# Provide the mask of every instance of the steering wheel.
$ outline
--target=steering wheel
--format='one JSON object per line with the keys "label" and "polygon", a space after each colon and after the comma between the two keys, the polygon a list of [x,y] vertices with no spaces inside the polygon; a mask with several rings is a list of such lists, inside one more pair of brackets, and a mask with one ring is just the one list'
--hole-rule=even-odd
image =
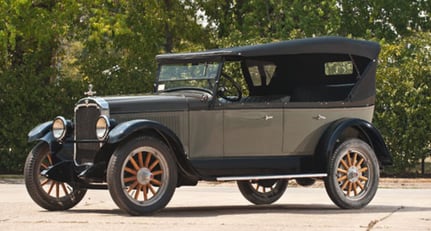
{"label": "steering wheel", "polygon": [[242,98],[242,94],[241,87],[238,83],[236,83],[234,79],[230,76],[225,73],[222,73],[221,76],[225,78],[220,78],[219,82],[218,95],[222,98],[228,101],[234,102],[238,101]]}

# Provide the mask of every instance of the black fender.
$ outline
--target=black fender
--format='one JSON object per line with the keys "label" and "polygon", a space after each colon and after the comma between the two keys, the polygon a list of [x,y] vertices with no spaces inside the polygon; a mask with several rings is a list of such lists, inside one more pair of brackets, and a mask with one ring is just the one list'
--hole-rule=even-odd
{"label": "black fender", "polygon": [[335,121],[327,128],[320,139],[315,151],[316,161],[316,167],[320,170],[326,171],[327,161],[330,156],[335,150],[337,146],[342,139],[349,138],[354,138],[345,133],[351,128],[358,132],[359,137],[355,137],[363,140],[371,146],[375,153],[380,163],[380,166],[387,166],[393,163],[392,157],[385,143],[383,138],[378,129],[373,126],[370,122],[361,119],[353,118],[344,118]]}
{"label": "black fender", "polygon": [[109,144],[115,145],[129,138],[139,134],[145,134],[156,135],[164,141],[170,147],[174,154],[174,157],[177,161],[181,172],[186,176],[190,178],[196,178],[197,174],[195,170],[186,159],[186,155],[183,144],[175,133],[170,129],[164,125],[156,121],[142,119],[133,120],[124,122],[117,125],[109,132],[107,142]]}
{"label": "black fender", "polygon": [[33,128],[28,134],[28,142],[31,142],[39,140],[44,141],[48,143],[51,143],[51,141],[55,140],[51,132],[52,121],[47,121]]}
{"label": "black fender", "polygon": [[[40,141],[45,142],[49,145],[50,150],[56,160],[56,161],[69,160],[73,160],[73,142],[60,143],[55,139],[52,133],[51,129],[53,121],[47,121],[33,128],[28,134],[28,142]],[[67,132],[70,133],[66,136],[66,140],[74,138],[70,136],[71,132]]]}

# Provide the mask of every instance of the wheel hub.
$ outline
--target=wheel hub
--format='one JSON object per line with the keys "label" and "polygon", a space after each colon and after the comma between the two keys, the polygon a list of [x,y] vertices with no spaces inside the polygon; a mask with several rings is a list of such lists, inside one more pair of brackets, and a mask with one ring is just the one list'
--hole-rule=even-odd
{"label": "wheel hub", "polygon": [[347,172],[347,177],[349,181],[353,183],[357,181],[358,181],[358,180],[360,176],[360,174],[358,168],[354,166],[353,166],[349,168]]}
{"label": "wheel hub", "polygon": [[140,184],[145,185],[149,183],[150,183],[151,179],[153,178],[153,174],[151,172],[148,168],[141,168],[137,173],[137,180],[139,183]]}

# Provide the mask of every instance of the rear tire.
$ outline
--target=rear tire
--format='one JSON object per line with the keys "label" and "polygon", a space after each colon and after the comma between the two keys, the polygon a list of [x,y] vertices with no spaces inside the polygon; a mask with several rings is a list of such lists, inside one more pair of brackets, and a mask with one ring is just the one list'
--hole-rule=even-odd
{"label": "rear tire", "polygon": [[166,206],[172,197],[177,185],[177,169],[173,154],[166,144],[155,138],[147,136],[144,136],[135,138],[120,146],[113,154],[108,165],[107,172],[107,179],[109,191],[112,198],[119,208],[132,215],[148,215],[158,211]]}
{"label": "rear tire", "polygon": [[68,183],[56,181],[45,177],[41,175],[41,172],[54,165],[53,159],[49,149],[49,145],[45,142],[40,142],[31,150],[25,162],[24,171],[25,183],[27,191],[32,199],[41,207],[51,211],[66,210],[72,208],[82,200],[85,195],[87,190],[74,187]]}
{"label": "rear tire", "polygon": [[271,204],[278,200],[284,193],[286,189],[288,184],[288,180],[282,179],[276,180],[257,180],[241,181],[237,181],[237,184],[240,191],[245,198],[252,203],[258,205]]}
{"label": "rear tire", "polygon": [[325,188],[332,201],[339,207],[345,209],[358,209],[364,207],[371,202],[374,197],[378,187],[379,181],[379,164],[373,149],[365,142],[359,139],[349,139],[341,144],[329,158],[328,167],[328,175],[325,179]]}

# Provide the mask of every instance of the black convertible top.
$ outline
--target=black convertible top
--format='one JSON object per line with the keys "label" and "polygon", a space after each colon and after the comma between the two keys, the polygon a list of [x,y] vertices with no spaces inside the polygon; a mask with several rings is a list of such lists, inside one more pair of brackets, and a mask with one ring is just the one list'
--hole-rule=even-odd
{"label": "black convertible top", "polygon": [[314,38],[309,38],[292,40],[256,45],[243,46],[210,50],[201,52],[179,53],[161,54],[156,56],[157,62],[172,62],[184,60],[214,59],[222,57],[246,57],[267,56],[271,56],[295,54],[315,54],[319,53],[334,54],[347,54],[365,57],[372,60],[377,58],[380,51],[380,46],[378,43],[369,41],[352,39],[341,37],[318,37]]}

